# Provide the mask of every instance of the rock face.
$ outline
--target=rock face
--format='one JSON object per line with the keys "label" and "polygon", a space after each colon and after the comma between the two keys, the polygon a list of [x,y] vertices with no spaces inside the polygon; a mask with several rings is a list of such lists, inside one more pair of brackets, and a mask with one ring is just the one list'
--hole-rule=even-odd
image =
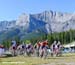
{"label": "rock face", "polygon": [[75,29],[75,25],[74,27],[75,21],[75,14],[74,13],[70,14],[72,13],[63,13],[50,11],[46,11],[44,12],[39,14],[33,15],[34,17],[35,18],[39,20],[41,20],[47,24],[45,25],[46,29],[48,32],[49,33],[51,32],[49,31],[54,32],[60,32],[65,31],[71,29]]}
{"label": "rock face", "polygon": [[48,11],[44,11],[44,12],[37,14],[33,14],[28,16],[23,14],[20,16],[17,22],[20,23],[18,25],[20,26],[24,26],[28,31],[32,31],[36,29],[37,31],[37,29],[41,29],[43,32],[48,33],[55,32],[59,32],[66,31],[71,29],[75,29],[75,25],[74,27],[75,21],[75,14],[73,13],[64,13],[58,12]]}
{"label": "rock face", "polygon": [[0,32],[2,30],[9,29],[13,27],[24,27],[22,28],[26,29],[27,32],[31,32],[36,30],[39,29],[40,29],[47,33],[56,32],[60,32],[65,31],[71,29],[75,29],[75,25],[74,27],[75,21],[75,14],[73,13],[64,13],[58,12],[48,11],[44,11],[44,12],[37,14],[32,14],[28,15],[24,13],[18,17],[19,18],[15,21],[13,21],[7,22],[9,21],[4,21],[0,22]]}
{"label": "rock face", "polygon": [[29,15],[27,15],[24,13],[20,16],[19,16],[16,22],[16,25],[19,26],[24,26],[28,27],[29,25]]}
{"label": "rock face", "polygon": [[14,20],[12,21],[0,21],[0,32],[6,30],[10,29],[15,26],[15,22],[17,21]]}
{"label": "rock face", "polygon": [[[9,36],[10,38],[12,33],[12,36],[15,35],[22,37],[20,36],[24,36],[29,33],[35,32],[36,33],[40,33],[38,32],[49,34],[49,33],[58,32],[66,31],[71,29],[75,29],[75,13],[64,13],[52,11],[44,11],[44,12],[37,14],[30,14],[28,15],[24,13],[23,14],[19,16],[17,20],[9,21],[11,22],[7,21],[1,21],[0,24],[0,34],[3,34],[1,35],[0,36],[5,35]],[[8,34],[9,32],[10,34],[11,35]],[[4,33],[5,32],[7,33]]]}

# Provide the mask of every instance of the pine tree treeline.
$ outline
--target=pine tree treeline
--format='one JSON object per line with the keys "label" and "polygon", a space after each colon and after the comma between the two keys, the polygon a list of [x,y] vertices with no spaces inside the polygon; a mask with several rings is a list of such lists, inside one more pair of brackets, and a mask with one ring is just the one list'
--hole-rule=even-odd
{"label": "pine tree treeline", "polygon": [[62,44],[67,44],[73,42],[71,41],[75,41],[75,30],[71,30],[67,31],[58,33],[54,32],[56,33],[52,33],[47,35],[47,39],[49,40],[50,44],[55,40],[59,40]]}
{"label": "pine tree treeline", "polygon": [[49,43],[50,46],[54,41],[54,40],[58,41],[58,40],[63,44],[67,44],[73,42],[71,41],[75,41],[75,30],[71,30],[71,29],[68,31],[66,31],[58,33],[56,32],[48,34],[41,36],[38,38],[33,38],[29,40],[34,44],[38,41],[46,40],[47,39]]}
{"label": "pine tree treeline", "polygon": [[[58,33],[56,32],[48,34],[45,35],[45,34],[39,37],[37,37],[29,39],[25,39],[21,41],[18,37],[15,37],[15,39],[18,43],[19,41],[21,45],[22,42],[26,42],[26,40],[30,41],[33,45],[38,41],[46,40],[47,39],[49,43],[50,46],[54,41],[54,40],[58,40],[63,44],[67,44],[73,41],[75,41],[75,30],[70,30],[68,31]],[[3,45],[7,48],[9,48],[11,44],[11,40],[7,40],[3,42]]]}

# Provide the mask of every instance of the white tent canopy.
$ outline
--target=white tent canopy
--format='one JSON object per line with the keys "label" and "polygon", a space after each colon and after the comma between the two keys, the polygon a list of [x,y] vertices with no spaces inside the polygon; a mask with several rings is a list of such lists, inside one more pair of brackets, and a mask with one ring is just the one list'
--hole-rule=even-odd
{"label": "white tent canopy", "polygon": [[65,48],[74,47],[75,45],[75,41],[66,45],[64,45]]}

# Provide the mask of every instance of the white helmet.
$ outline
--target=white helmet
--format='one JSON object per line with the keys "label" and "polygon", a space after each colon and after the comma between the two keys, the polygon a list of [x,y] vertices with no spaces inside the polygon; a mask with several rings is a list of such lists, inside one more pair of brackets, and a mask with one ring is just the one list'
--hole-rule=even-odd
{"label": "white helmet", "polygon": [[58,44],[60,44],[60,41],[58,41]]}
{"label": "white helmet", "polygon": [[56,42],[55,40],[53,44],[56,44]]}

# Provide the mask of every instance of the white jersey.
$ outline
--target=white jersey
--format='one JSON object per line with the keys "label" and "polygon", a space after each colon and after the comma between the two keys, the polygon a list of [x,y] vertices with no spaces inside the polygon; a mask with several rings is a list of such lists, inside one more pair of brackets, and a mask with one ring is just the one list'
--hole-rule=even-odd
{"label": "white jersey", "polygon": [[55,49],[59,48],[57,47],[59,46],[55,45]]}
{"label": "white jersey", "polygon": [[16,41],[12,41],[13,45],[12,43],[12,46],[16,46]]}

